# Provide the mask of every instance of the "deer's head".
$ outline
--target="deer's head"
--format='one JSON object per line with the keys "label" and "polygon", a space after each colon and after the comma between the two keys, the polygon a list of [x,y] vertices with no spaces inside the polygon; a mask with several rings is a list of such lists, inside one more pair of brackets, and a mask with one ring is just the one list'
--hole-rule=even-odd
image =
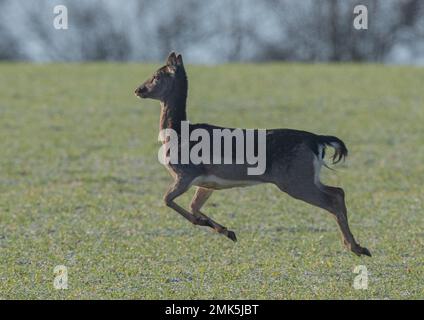
{"label": "deer's head", "polygon": [[182,84],[186,86],[187,81],[181,54],[177,56],[173,51],[167,58],[166,65],[160,68],[147,80],[135,90],[135,95],[141,98],[149,98],[164,101],[179,88],[184,89],[180,87]]}

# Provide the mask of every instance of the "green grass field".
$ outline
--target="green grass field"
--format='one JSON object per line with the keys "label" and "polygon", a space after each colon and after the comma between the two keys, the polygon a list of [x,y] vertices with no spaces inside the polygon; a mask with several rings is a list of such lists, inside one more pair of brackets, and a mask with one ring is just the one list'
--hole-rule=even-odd
{"label": "green grass field", "polygon": [[[191,122],[206,122],[229,127],[294,128],[338,136],[346,142],[350,152],[347,162],[338,166],[335,172],[323,169],[323,180],[329,184],[342,186],[346,190],[351,229],[359,242],[370,249],[374,257],[357,257],[343,248],[336,223],[328,213],[293,199],[269,185],[215,192],[203,211],[237,233],[237,244],[203,227],[194,227],[162,203],[162,196],[172,179],[157,159],[159,103],[148,100],[136,100],[133,89],[148,77],[160,65],[114,64],[50,65],[0,64],[0,298],[60,299],[123,298],[150,299],[242,298],[263,299],[347,299],[424,298],[424,69],[367,65],[292,65],[286,64],[199,66],[187,66],[190,83],[188,113]],[[369,273],[369,290],[355,290],[352,285],[356,274],[352,272],[356,265],[365,265]],[[69,290],[56,290],[53,285],[55,265],[64,265],[68,268]],[[177,200],[187,207],[191,192]]]}

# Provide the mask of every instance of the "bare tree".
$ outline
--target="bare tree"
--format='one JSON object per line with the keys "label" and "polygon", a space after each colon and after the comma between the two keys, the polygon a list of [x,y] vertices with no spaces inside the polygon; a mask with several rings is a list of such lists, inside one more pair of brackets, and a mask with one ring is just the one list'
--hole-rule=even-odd
{"label": "bare tree", "polygon": [[[423,42],[424,24],[424,2],[420,0],[271,0],[260,2],[252,0],[216,1],[178,0],[126,0],[125,7],[115,0],[40,0],[36,2],[23,0],[0,0],[0,59],[24,59],[34,61],[126,60],[162,60],[171,50],[177,50],[185,54],[191,61],[200,62],[244,61],[249,60],[342,61],[384,61],[399,45],[416,52]],[[52,26],[54,4],[63,4],[68,7],[69,19],[69,30],[59,31]],[[369,16],[368,30],[356,30],[353,26],[353,9],[358,3],[368,6]]]}
{"label": "bare tree", "polygon": [[[18,43],[14,40],[5,24],[5,20],[0,18],[0,60],[15,60],[23,58],[19,49]],[[0,0],[0,14],[4,10],[7,0]]]}
{"label": "bare tree", "polygon": [[[281,18],[278,31],[281,36],[282,41],[270,43],[262,43],[263,52],[258,52],[259,58],[264,59],[281,58],[290,60],[335,61],[382,61],[398,41],[401,34],[406,28],[412,32],[408,33],[413,40],[418,38],[413,32],[418,21],[422,19],[423,7],[419,1],[415,0],[394,1],[366,0],[360,2],[352,0],[318,0],[309,2],[305,5],[305,1],[295,3],[283,0],[274,0],[270,2],[269,15],[276,15]],[[353,19],[353,7],[358,4],[365,4],[369,10],[369,30],[355,30],[352,23]]]}

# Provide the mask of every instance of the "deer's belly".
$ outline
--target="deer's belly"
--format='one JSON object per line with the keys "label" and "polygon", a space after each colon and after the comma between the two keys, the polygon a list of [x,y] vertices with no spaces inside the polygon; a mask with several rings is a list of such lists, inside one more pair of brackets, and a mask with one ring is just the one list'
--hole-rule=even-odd
{"label": "deer's belly", "polygon": [[261,181],[247,180],[234,180],[226,179],[212,175],[204,175],[198,177],[193,180],[192,185],[193,185],[205,188],[214,189],[224,189],[236,187],[245,187],[262,183]]}

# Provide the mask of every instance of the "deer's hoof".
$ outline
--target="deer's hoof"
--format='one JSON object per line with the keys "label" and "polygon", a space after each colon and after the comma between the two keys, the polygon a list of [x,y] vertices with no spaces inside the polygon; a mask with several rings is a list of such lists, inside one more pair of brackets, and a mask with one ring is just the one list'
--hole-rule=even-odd
{"label": "deer's hoof", "polygon": [[362,250],[362,254],[367,256],[372,257],[371,253],[370,252],[367,248],[363,247]]}
{"label": "deer's hoof", "polygon": [[355,254],[359,256],[364,255],[371,257],[372,257],[371,253],[370,252],[367,248],[359,246],[355,247],[357,248],[352,248],[352,250]]}
{"label": "deer's hoof", "polygon": [[237,242],[237,239],[235,233],[232,231],[227,231],[227,237],[232,240],[232,241]]}

